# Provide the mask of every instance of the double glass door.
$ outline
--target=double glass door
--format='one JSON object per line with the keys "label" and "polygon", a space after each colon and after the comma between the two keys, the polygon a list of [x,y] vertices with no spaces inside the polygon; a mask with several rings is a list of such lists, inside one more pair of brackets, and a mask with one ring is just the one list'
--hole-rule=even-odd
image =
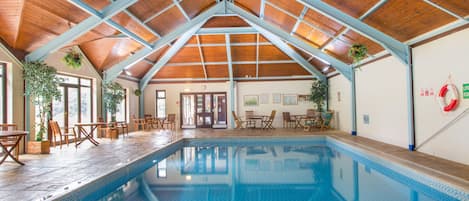
{"label": "double glass door", "polygon": [[181,95],[181,108],[182,128],[226,128],[226,93],[185,93]]}

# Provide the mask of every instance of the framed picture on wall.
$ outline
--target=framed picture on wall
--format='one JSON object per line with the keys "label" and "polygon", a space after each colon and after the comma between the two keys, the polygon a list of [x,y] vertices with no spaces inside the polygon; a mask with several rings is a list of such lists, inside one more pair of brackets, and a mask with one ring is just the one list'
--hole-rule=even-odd
{"label": "framed picture on wall", "polygon": [[279,93],[273,93],[272,96],[272,103],[275,104],[281,104],[281,94]]}
{"label": "framed picture on wall", "polygon": [[284,94],[283,97],[283,105],[297,105],[298,103],[298,95],[294,94]]}
{"label": "framed picture on wall", "polygon": [[245,95],[244,98],[244,106],[257,106],[259,103],[259,97],[256,95]]}
{"label": "framed picture on wall", "polygon": [[298,95],[298,102],[304,104],[309,103],[310,97],[310,95]]}

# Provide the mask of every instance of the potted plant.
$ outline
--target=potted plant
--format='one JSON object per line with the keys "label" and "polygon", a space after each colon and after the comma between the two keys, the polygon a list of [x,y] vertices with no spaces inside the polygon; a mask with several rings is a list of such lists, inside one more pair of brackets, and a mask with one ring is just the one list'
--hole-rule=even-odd
{"label": "potted plant", "polygon": [[359,62],[366,57],[367,53],[367,48],[365,45],[361,44],[353,44],[350,48],[348,52],[348,56],[352,58],[354,63],[358,63]]}
{"label": "potted plant", "polygon": [[134,92],[134,93],[136,96],[140,96],[142,92],[141,91],[140,89],[136,89]]}
{"label": "potted plant", "polygon": [[318,112],[322,112],[327,96],[327,89],[328,87],[326,83],[322,81],[316,80],[312,83],[310,100],[311,101],[316,104]]}
{"label": "potted plant", "polygon": [[23,77],[26,82],[25,93],[26,96],[30,96],[37,107],[40,121],[38,124],[39,128],[36,132],[35,137],[35,141],[28,142],[28,153],[49,153],[50,142],[44,137],[47,133],[46,124],[47,116],[50,116],[51,106],[53,100],[60,100],[61,94],[58,88],[60,79],[56,77],[56,69],[46,64],[42,61],[35,61],[33,62],[28,62],[24,63],[23,72]]}
{"label": "potted plant", "polygon": [[104,91],[103,99],[105,106],[105,107],[111,114],[111,122],[116,122],[116,113],[118,109],[118,105],[124,98],[124,90],[122,86],[119,83],[115,82],[108,82],[103,85]]}
{"label": "potted plant", "polygon": [[74,69],[78,69],[81,68],[82,64],[82,62],[83,56],[78,52],[74,50],[70,50],[63,58],[63,62],[68,66]]}

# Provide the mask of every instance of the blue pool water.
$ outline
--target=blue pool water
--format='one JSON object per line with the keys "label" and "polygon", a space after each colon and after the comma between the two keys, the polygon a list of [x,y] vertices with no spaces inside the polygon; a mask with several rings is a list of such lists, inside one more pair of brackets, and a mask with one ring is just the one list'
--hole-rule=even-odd
{"label": "blue pool water", "polygon": [[[392,170],[400,167],[376,157],[362,153],[352,146],[327,138],[311,138],[291,140],[259,140],[237,139],[208,141],[204,140],[186,141],[174,144],[162,151],[143,158],[124,169],[106,177],[79,192],[75,192],[74,198],[82,200],[148,200],[171,201],[311,201],[315,200],[334,201],[402,201],[459,200],[468,198],[467,193],[458,191],[446,186],[441,187],[429,179],[410,172],[398,173]],[[450,194],[443,193],[441,189],[446,189]]]}

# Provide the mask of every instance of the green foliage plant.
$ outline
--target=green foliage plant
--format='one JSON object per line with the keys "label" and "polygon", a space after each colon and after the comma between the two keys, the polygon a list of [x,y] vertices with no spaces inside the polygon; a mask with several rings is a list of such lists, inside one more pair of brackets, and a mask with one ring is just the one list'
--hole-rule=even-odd
{"label": "green foliage plant", "polygon": [[40,120],[38,124],[40,130],[36,132],[35,139],[37,141],[42,141],[45,133],[47,133],[46,126],[46,119],[51,110],[51,105],[53,100],[59,101],[61,97],[61,93],[58,88],[59,84],[61,80],[56,76],[56,69],[46,64],[42,61],[24,62],[23,69],[23,77],[26,82],[25,95],[30,97],[33,101],[33,102],[38,108]]}
{"label": "green foliage plant", "polygon": [[322,112],[324,107],[327,96],[327,89],[328,87],[326,83],[325,82],[318,80],[314,80],[311,88],[311,92],[310,101],[316,104],[318,112]]}
{"label": "green foliage plant", "polygon": [[63,62],[68,66],[74,69],[78,69],[81,68],[82,64],[82,61],[83,57],[79,52],[72,50],[70,50],[63,58]]}
{"label": "green foliage plant", "polygon": [[348,56],[352,58],[354,63],[358,63],[359,62],[366,57],[368,51],[366,46],[362,44],[353,44],[350,48],[348,52]]}
{"label": "green foliage plant", "polygon": [[118,106],[124,98],[125,96],[123,87],[118,83],[116,82],[108,82],[104,84],[103,83],[104,92],[103,99],[106,109],[111,113],[112,119],[111,121],[113,122],[117,121],[115,116],[118,109]]}
{"label": "green foliage plant", "polygon": [[140,89],[136,89],[134,92],[134,93],[136,96],[140,96],[142,92],[141,91]]}

